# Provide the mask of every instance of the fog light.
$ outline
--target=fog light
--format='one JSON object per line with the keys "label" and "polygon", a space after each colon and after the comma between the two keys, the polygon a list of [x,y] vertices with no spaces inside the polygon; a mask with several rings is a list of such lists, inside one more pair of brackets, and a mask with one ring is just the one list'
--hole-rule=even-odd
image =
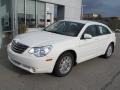
{"label": "fog light", "polygon": [[32,66],[32,70],[35,74],[36,71],[37,70],[33,67]]}

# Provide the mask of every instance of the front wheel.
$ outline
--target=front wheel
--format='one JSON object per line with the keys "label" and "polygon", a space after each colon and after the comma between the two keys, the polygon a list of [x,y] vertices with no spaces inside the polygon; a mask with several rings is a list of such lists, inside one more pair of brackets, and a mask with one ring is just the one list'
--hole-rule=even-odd
{"label": "front wheel", "polygon": [[74,57],[71,53],[67,52],[69,53],[64,53],[59,57],[57,61],[53,72],[56,76],[61,77],[66,76],[71,70],[73,66]]}
{"label": "front wheel", "polygon": [[106,58],[108,58],[112,56],[114,48],[113,44],[110,44],[107,49],[106,52],[103,56]]}

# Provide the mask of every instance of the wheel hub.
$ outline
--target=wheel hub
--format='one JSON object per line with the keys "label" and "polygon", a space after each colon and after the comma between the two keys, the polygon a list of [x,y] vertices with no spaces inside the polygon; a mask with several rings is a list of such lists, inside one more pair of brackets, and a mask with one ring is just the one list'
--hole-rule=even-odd
{"label": "wheel hub", "polygon": [[63,59],[61,61],[59,68],[61,73],[64,74],[68,73],[70,70],[72,66],[72,58],[70,56],[67,56],[63,57]]}

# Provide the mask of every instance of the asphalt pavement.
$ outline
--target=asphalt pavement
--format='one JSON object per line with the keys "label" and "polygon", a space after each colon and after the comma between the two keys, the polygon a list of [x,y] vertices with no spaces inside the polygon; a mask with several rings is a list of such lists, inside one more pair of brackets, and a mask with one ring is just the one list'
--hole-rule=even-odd
{"label": "asphalt pavement", "polygon": [[81,63],[74,67],[72,71],[68,76],[60,78],[58,77],[56,77],[50,74],[31,74],[27,72],[12,65],[8,60],[6,52],[6,48],[3,48],[0,52],[0,90],[120,90],[120,34],[116,34],[117,38],[117,43],[114,54],[113,54],[111,58],[107,59],[102,58],[98,57],[85,62]]}

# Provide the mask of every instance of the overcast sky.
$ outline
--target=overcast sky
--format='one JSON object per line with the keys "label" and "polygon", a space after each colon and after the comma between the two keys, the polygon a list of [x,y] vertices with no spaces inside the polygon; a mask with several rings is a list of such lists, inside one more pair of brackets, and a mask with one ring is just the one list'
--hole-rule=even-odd
{"label": "overcast sky", "polygon": [[101,14],[104,16],[120,16],[120,0],[83,0],[83,5],[87,5],[85,6],[84,7],[84,13],[92,13],[93,12]]}

